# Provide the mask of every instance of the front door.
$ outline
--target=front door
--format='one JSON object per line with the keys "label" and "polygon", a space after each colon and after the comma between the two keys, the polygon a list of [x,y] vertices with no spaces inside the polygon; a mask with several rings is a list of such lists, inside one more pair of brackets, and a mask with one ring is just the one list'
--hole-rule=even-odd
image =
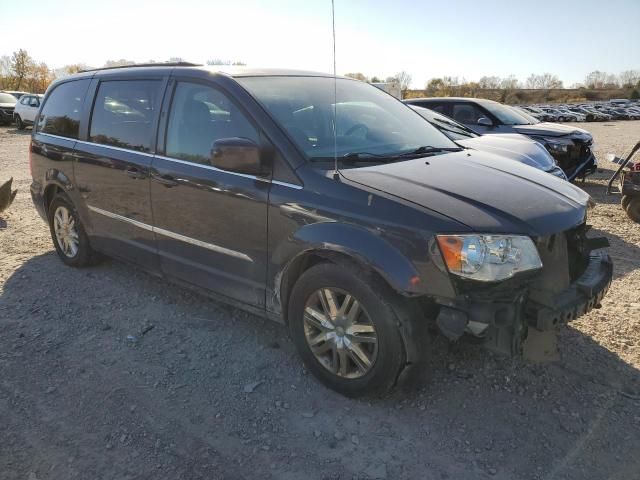
{"label": "front door", "polygon": [[101,81],[98,85],[89,127],[88,141],[78,141],[75,148],[76,162],[74,170],[76,183],[87,205],[89,218],[88,232],[95,246],[106,253],[133,262],[150,271],[160,272],[152,225],[149,183],[149,170],[153,156],[151,149],[158,112],[162,99],[163,83],[161,78]]}
{"label": "front door", "polygon": [[172,97],[169,108],[164,143],[159,149],[165,154],[154,158],[151,170],[151,194],[155,231],[162,269],[166,274],[213,291],[240,302],[261,307],[265,305],[265,287],[267,256],[267,207],[270,182],[249,175],[233,173],[212,167],[209,161],[212,142],[221,138],[240,137],[251,139],[260,145],[261,135],[245,113],[222,91],[210,84],[193,83],[188,81],[179,81],[171,85]]}

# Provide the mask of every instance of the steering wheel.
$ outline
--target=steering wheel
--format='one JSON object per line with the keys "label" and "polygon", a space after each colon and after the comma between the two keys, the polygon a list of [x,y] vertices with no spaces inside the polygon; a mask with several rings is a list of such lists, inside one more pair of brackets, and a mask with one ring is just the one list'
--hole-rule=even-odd
{"label": "steering wheel", "polygon": [[368,133],[369,129],[366,124],[361,123],[359,123],[354,125],[345,132],[344,136],[349,136],[353,135],[356,131],[363,129],[365,134]]}

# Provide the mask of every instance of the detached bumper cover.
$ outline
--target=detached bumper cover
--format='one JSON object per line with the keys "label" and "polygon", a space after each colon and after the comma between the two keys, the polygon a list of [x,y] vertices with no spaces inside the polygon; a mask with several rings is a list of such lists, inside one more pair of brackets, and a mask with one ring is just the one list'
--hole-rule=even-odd
{"label": "detached bumper cover", "polygon": [[613,265],[608,253],[597,251],[591,253],[588,265],[583,274],[566,290],[558,294],[551,295],[543,301],[528,301],[525,308],[525,313],[528,323],[532,326],[541,331],[551,330],[559,324],[571,321],[591,311],[594,307],[598,308],[610,286],[613,274]]}

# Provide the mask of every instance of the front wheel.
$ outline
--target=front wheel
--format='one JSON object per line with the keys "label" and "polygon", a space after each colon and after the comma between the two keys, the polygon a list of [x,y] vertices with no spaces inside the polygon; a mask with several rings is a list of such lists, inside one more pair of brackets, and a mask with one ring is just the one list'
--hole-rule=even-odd
{"label": "front wheel", "polygon": [[324,263],[315,266],[304,272],[295,285],[291,295],[288,318],[291,334],[299,353],[311,372],[327,386],[345,395],[353,397],[369,394],[377,395],[385,393],[395,385],[401,371],[407,362],[405,350],[399,328],[400,322],[393,305],[396,300],[392,291],[376,276],[355,266],[351,268],[331,263]]}
{"label": "front wheel", "polygon": [[19,115],[16,115],[15,118],[15,123],[18,130],[23,130],[25,129],[25,125]]}
{"label": "front wheel", "polygon": [[57,254],[64,263],[70,266],[77,267],[81,267],[94,264],[98,259],[97,253],[92,249],[76,209],[70,201],[65,195],[58,195],[52,200],[48,210],[49,223],[51,235]]}

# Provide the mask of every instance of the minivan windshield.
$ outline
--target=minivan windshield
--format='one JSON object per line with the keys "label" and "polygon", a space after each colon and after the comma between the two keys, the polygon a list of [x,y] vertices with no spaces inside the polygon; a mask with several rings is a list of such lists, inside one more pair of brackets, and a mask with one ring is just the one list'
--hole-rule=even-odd
{"label": "minivan windshield", "polygon": [[0,93],[0,103],[16,104],[16,98],[13,96],[9,94],[4,93]]}
{"label": "minivan windshield", "polygon": [[540,122],[533,117],[520,112],[512,107],[495,102],[483,102],[482,106],[488,110],[492,114],[503,124],[508,125],[526,125],[538,123]]}
{"label": "minivan windshield", "polygon": [[[433,153],[441,149],[458,149],[457,145],[404,104],[378,88],[359,81],[344,79],[335,79],[336,95],[334,97],[334,79],[330,77],[290,76],[268,77],[241,77],[237,79],[265,108],[311,161],[334,159],[334,147],[339,158],[366,158],[382,162],[399,159],[401,155],[426,152]],[[336,120],[336,135],[334,144],[334,108]]]}

